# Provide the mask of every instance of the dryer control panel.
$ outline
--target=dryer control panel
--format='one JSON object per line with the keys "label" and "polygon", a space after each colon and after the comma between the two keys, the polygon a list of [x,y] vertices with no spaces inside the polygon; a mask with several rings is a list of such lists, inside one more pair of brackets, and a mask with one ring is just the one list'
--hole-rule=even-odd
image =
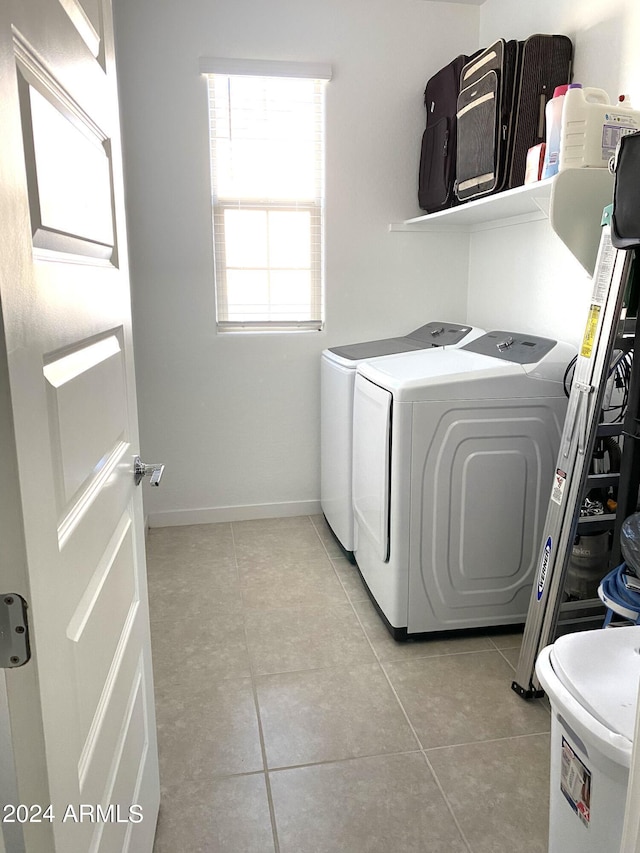
{"label": "dryer control panel", "polygon": [[488,333],[465,345],[461,349],[506,360],[515,363],[524,365],[538,362],[556,346],[557,341],[551,339],[509,331],[497,330]]}

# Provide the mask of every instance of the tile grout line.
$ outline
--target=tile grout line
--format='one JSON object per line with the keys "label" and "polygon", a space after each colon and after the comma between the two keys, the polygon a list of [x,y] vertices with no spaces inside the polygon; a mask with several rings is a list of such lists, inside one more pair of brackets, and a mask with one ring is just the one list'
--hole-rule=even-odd
{"label": "tile grout line", "polygon": [[421,749],[410,749],[383,753],[377,752],[346,756],[341,758],[335,758],[316,761],[305,762],[298,764],[284,765],[271,768],[272,773],[285,771],[302,769],[310,767],[315,767],[338,764],[366,759],[394,757],[406,755],[416,755],[424,751]]}
{"label": "tile grout line", "polygon": [[[384,676],[404,716],[421,751],[425,750],[399,696],[386,671],[384,663],[404,662],[402,660],[396,661],[382,661],[374,645],[369,636],[357,610],[347,594],[347,598],[351,607]],[[475,654],[494,650],[490,649],[485,649],[474,652],[457,652],[452,654]],[[328,552],[325,547],[327,555],[331,561],[333,567],[339,581],[341,582],[339,575]],[[437,656],[426,656],[427,658],[444,657],[441,655]],[[318,533],[318,535],[324,547],[324,543]]]}
{"label": "tile grout line", "polygon": [[507,741],[528,738],[533,738],[550,735],[549,729],[541,731],[505,736],[500,738],[492,738],[483,740],[469,741],[461,742],[447,745],[447,744],[429,747],[423,747],[421,751],[428,752],[433,752],[446,749],[455,749],[463,747],[479,746],[494,743],[499,743]]}
{"label": "tile grout line", "polygon": [[[280,853],[280,847],[277,829],[275,810],[267,761],[266,749],[257,693],[256,677],[252,657],[250,653],[246,625],[246,611],[244,607],[244,596],[242,597],[243,607],[242,613],[243,629],[249,663],[251,687],[254,701],[261,754],[263,763],[265,783],[274,848],[274,853]],[[231,522],[231,530],[237,577],[240,584],[239,569],[237,558],[235,536]]]}
{"label": "tile grout line", "polygon": [[[446,795],[442,785],[431,763],[401,700],[385,669],[384,664],[371,640],[359,615],[341,580],[338,572],[329,553],[325,546],[325,551],[330,560],[339,581],[343,587],[346,596],[377,661],[380,668],[406,720],[419,747],[431,776],[441,795],[448,811],[458,832],[469,853],[473,853],[473,850]],[[496,651],[500,651],[495,645],[489,638]],[[318,533],[319,538],[324,548],[324,543]],[[482,651],[494,651],[491,649],[486,649]],[[455,654],[464,654],[460,652]]]}
{"label": "tile grout line", "polygon": [[[433,747],[423,747],[401,700],[384,667],[388,664],[402,663],[403,659],[383,661],[374,644],[357,609],[358,601],[354,601],[349,594],[336,564],[341,557],[329,554],[330,542],[325,543],[312,516],[306,516],[319,540],[323,553],[327,557],[345,595],[346,600],[338,606],[349,604],[373,654],[373,659],[368,665],[375,661],[382,670],[391,690],[397,701],[417,744],[417,748],[388,753],[375,752],[368,754],[268,768],[265,735],[263,731],[257,682],[261,677],[257,668],[258,664],[249,653],[248,628],[251,613],[245,605],[244,592],[240,583],[242,599],[242,622],[245,645],[247,650],[251,684],[253,694],[263,769],[239,774],[229,774],[230,778],[241,776],[264,775],[275,853],[280,853],[275,807],[270,776],[283,771],[355,761],[359,759],[372,759],[389,755],[413,755],[417,752],[421,752],[429,772],[441,795],[468,853],[474,852],[459,823],[453,808],[446,795],[430,759],[431,754],[446,749],[462,748],[487,743],[497,743],[520,738],[533,738],[549,734],[548,730],[460,744],[445,744]],[[489,651],[497,651],[513,670],[505,654],[509,649],[499,649],[492,637],[488,637],[491,648],[460,652],[449,652],[448,655],[473,654],[483,654]],[[239,584],[241,575],[233,522],[229,522],[231,533],[235,574]],[[336,664],[331,666],[311,667],[312,671],[336,668]],[[443,655],[426,655],[425,659],[443,658]],[[282,675],[291,671],[287,670],[283,673],[277,672],[266,675]],[[277,612],[283,608],[269,608]]]}
{"label": "tile grout line", "polygon": [[[302,762],[298,764],[287,764],[269,768],[270,773],[295,769],[299,769],[327,764],[335,764],[367,758],[371,758],[404,755],[420,753],[431,753],[443,750],[477,746],[514,740],[536,738],[550,735],[549,729],[541,731],[506,736],[502,738],[493,738],[485,740],[467,741],[428,747],[419,746],[418,748],[387,752],[374,752],[316,761]],[[214,778],[221,779],[263,775],[266,770],[248,771],[244,772],[220,774]],[[197,782],[199,777],[186,777],[186,781]],[[248,677],[238,680],[250,680]]]}
{"label": "tile grout line", "polygon": [[513,671],[515,676],[516,669],[513,665],[508,659],[503,652],[509,650],[507,649],[500,649],[496,647],[496,651],[498,651],[499,652],[501,656],[511,668]]}
{"label": "tile grout line", "polygon": [[460,832],[464,843],[468,846],[469,853],[473,853],[473,850],[455,814],[455,812],[441,784],[434,767],[430,761],[428,753],[439,751],[445,749],[453,749],[478,745],[482,745],[501,742],[523,738],[530,738],[539,737],[543,735],[549,735],[548,731],[543,732],[537,732],[492,739],[481,741],[476,741],[426,748],[422,748],[422,753],[438,788],[456,825]]}
{"label": "tile grout line", "polygon": [[[378,662],[381,663],[374,647],[366,631],[352,600],[351,599],[336,567],[333,556],[329,552],[311,516],[310,518],[311,522],[315,530],[319,540],[330,563],[336,577],[345,595],[348,604],[354,613],[363,632]],[[354,564],[354,569],[356,568]]]}
{"label": "tile grout line", "polygon": [[366,631],[359,614],[349,598],[351,606],[384,676],[416,741],[419,746],[429,772],[441,795],[448,811],[458,832],[469,853],[473,853],[471,846],[466,837],[449,801],[435,772],[425,753],[421,742],[418,735],[398,694],[388,675],[377,651]]}
{"label": "tile grout line", "polygon": [[459,832],[461,837],[469,852],[470,853],[474,853],[470,843],[465,834],[452,806],[436,773],[424,750],[422,750],[422,754],[433,779],[440,793],[456,827]]}
{"label": "tile grout line", "polygon": [[[352,610],[370,647],[378,665],[391,691],[420,750],[423,750],[422,744],[401,700],[395,688],[391,682],[378,653],[365,628],[360,616],[345,589],[345,595],[346,595]],[[433,769],[425,756],[425,760],[428,768],[436,784],[440,789],[447,807],[453,819],[454,823],[469,851],[472,853],[471,849],[461,829],[448,801],[444,795],[439,782],[435,776]],[[327,550],[327,555],[331,561],[332,566],[340,583],[342,582]]]}
{"label": "tile grout line", "polygon": [[[377,651],[367,632],[358,612],[347,594],[348,600],[352,610],[371,649],[377,663],[395,698],[419,748],[422,749],[422,745],[414,727],[410,720],[402,703],[384,668],[383,664]],[[338,574],[334,565],[334,571]]]}

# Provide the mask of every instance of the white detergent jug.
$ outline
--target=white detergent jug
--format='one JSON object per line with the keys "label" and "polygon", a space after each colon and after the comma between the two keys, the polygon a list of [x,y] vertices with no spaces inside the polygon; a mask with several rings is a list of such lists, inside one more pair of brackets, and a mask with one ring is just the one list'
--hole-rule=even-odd
{"label": "white detergent jug", "polygon": [[559,167],[560,171],[570,168],[594,167],[607,168],[609,159],[614,155],[618,141],[624,135],[635,132],[640,129],[640,111],[632,109],[626,95],[622,96],[618,104],[610,104],[608,95],[604,90],[590,87],[583,88],[581,83],[571,83],[563,99]]}

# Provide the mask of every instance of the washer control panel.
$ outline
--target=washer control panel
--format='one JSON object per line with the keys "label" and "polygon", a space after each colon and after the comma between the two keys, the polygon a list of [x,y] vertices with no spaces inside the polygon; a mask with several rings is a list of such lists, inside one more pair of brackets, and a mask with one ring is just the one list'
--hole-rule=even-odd
{"label": "washer control panel", "polygon": [[496,330],[488,333],[465,345],[461,349],[506,360],[520,364],[528,364],[539,362],[553,349],[557,342],[551,339],[502,330]]}

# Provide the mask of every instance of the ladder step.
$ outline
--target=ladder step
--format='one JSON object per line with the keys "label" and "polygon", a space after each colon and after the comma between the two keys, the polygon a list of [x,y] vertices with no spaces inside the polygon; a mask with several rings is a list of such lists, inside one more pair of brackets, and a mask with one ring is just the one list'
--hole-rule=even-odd
{"label": "ladder step", "polygon": [[581,617],[574,619],[558,622],[557,627],[557,636],[568,633],[573,633],[578,629],[587,629],[602,628],[605,616],[605,611],[599,614]]}
{"label": "ladder step", "polygon": [[585,535],[592,533],[603,532],[614,527],[616,519],[616,513],[606,513],[601,515],[589,516],[582,517],[578,519],[578,535]]}
{"label": "ladder step", "polygon": [[617,485],[620,478],[620,473],[600,473],[598,474],[590,474],[587,478],[587,489],[599,487],[604,488]]}
{"label": "ladder step", "polygon": [[599,423],[597,427],[597,437],[617,436],[621,435],[623,431],[623,425],[620,421],[615,423]]}
{"label": "ladder step", "polygon": [[[625,317],[623,320],[621,319],[618,326],[618,338],[629,337],[634,337],[635,333],[637,318],[635,317]],[[616,341],[616,345],[618,345],[620,341]]]}
{"label": "ladder step", "polygon": [[596,616],[600,619],[604,619],[606,608],[599,598],[583,598],[576,601],[563,601],[560,605],[558,613],[558,622],[570,622],[572,615],[576,619],[584,619],[586,614],[590,613]]}
{"label": "ladder step", "polygon": [[603,612],[605,608],[599,597],[589,599],[584,599],[565,601],[560,604],[560,612],[575,611],[592,609],[596,608]]}

